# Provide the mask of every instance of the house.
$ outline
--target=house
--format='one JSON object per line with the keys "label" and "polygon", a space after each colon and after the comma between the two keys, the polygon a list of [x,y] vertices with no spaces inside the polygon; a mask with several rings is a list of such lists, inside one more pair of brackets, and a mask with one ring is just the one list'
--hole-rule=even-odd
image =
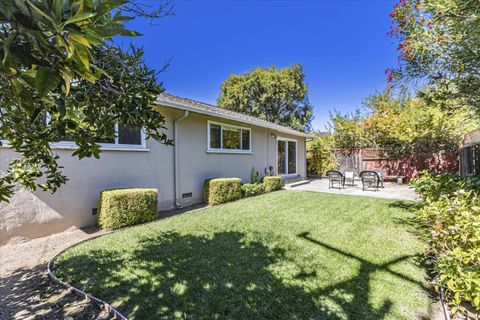
{"label": "house", "polygon": [[[201,203],[204,179],[215,177],[240,177],[245,184],[250,182],[252,170],[258,170],[261,177],[268,174],[279,175],[286,179],[306,178],[306,140],[312,137],[307,134],[253,117],[199,102],[164,93],[159,96],[155,108],[165,117],[168,137],[175,140],[175,146],[167,146],[153,140],[147,140],[139,128],[117,127],[118,137],[109,143],[100,143],[103,150],[100,159],[79,159],[70,155],[75,147],[73,142],[61,142],[54,145],[56,151],[60,156],[60,162],[69,181],[54,194],[39,191],[34,193],[19,188],[10,203],[0,203],[0,245],[13,237],[33,238],[64,230],[72,226],[83,227],[95,224],[98,195],[101,190],[112,188],[137,187],[151,187],[159,190],[158,209],[164,210]],[[0,170],[5,170],[10,160],[18,155],[5,146],[0,151]]]}

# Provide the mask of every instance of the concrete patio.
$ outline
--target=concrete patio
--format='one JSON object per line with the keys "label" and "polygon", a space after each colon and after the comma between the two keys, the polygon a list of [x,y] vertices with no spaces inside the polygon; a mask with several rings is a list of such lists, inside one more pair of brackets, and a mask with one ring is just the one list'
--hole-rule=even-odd
{"label": "concrete patio", "polygon": [[309,191],[322,192],[327,193],[374,197],[392,199],[396,199],[417,201],[421,199],[415,194],[413,189],[407,184],[400,185],[396,183],[385,182],[384,188],[381,188],[377,191],[370,189],[363,191],[361,181],[356,181],[354,186],[346,186],[340,189],[334,188],[329,188],[329,179],[316,179],[307,184],[300,185],[295,187],[286,186],[286,190]]}

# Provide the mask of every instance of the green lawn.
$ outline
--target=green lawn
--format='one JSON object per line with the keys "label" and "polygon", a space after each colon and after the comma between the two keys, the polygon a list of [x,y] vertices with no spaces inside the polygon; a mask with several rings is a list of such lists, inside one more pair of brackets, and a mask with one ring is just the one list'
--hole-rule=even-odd
{"label": "green lawn", "polygon": [[409,222],[412,213],[408,210],[412,203],[399,201],[318,193],[281,191],[177,216],[118,232],[89,241],[71,249],[59,257],[55,265],[57,275],[68,282],[112,303],[132,319],[313,319],[426,319],[430,300],[421,257],[423,244],[412,232]]}

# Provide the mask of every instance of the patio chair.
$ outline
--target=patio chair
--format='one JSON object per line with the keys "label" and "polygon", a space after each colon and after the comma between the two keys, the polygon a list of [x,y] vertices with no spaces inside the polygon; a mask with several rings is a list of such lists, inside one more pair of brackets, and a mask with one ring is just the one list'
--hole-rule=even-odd
{"label": "patio chair", "polygon": [[327,175],[329,179],[329,189],[334,187],[334,184],[338,184],[338,189],[340,189],[343,187],[344,183],[344,177],[342,173],[342,172],[335,170],[331,170],[327,172]]}
{"label": "patio chair", "polygon": [[377,192],[380,184],[380,177],[377,171],[361,171],[360,175],[362,182],[362,189],[364,192],[366,188],[374,188]]}
{"label": "patio chair", "polygon": [[384,188],[384,182],[385,176],[383,170],[379,169],[374,169],[373,171],[377,172],[379,176],[379,184],[380,188]]}
{"label": "patio chair", "polygon": [[344,173],[344,185],[349,186],[355,186],[355,180],[356,172],[352,170],[345,170]]}

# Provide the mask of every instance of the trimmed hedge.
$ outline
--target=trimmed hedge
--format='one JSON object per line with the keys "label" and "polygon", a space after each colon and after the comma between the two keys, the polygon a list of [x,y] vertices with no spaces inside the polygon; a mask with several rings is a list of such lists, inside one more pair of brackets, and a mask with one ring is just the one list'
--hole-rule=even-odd
{"label": "trimmed hedge", "polygon": [[157,199],[158,193],[157,189],[141,188],[129,188],[127,189],[117,189],[105,190],[100,193],[98,208],[99,220],[99,225],[105,229],[115,229],[123,227],[151,221],[155,219],[157,215]]}
{"label": "trimmed hedge", "polygon": [[241,179],[237,178],[216,178],[214,179],[207,179],[204,184],[204,201],[209,205],[214,205],[237,200],[242,197],[241,184]]}
{"label": "trimmed hedge", "polygon": [[249,197],[259,195],[265,193],[265,187],[263,184],[257,183],[252,183],[250,184],[244,184],[241,186],[242,194],[243,197]]}
{"label": "trimmed hedge", "polygon": [[265,192],[270,192],[280,190],[282,187],[282,181],[281,177],[277,176],[265,176],[263,179],[263,184],[265,188]]}

